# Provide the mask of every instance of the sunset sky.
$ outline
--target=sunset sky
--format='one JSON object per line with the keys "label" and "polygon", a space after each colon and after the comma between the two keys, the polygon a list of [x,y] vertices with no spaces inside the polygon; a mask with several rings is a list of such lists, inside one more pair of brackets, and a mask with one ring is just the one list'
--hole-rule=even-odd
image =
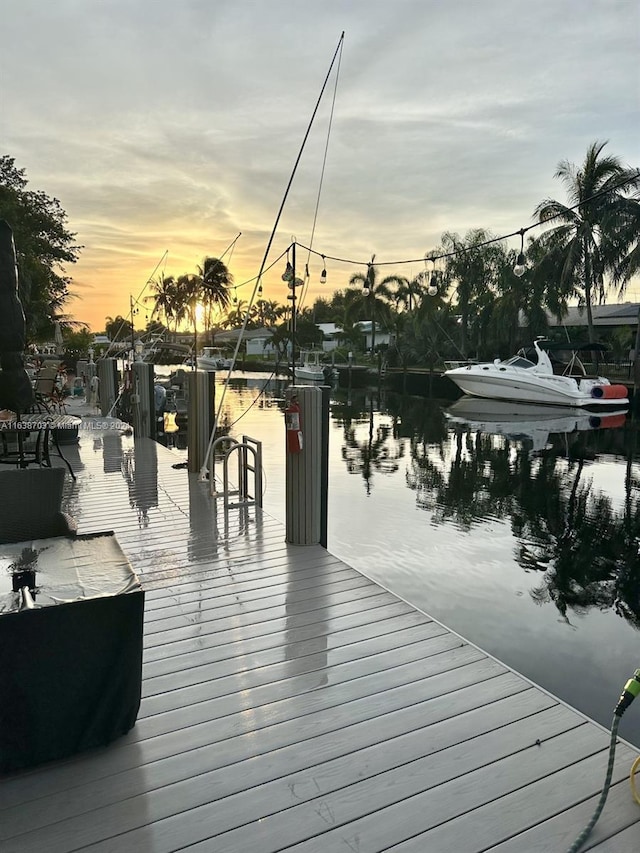
{"label": "sunset sky", "polygon": [[[193,271],[206,255],[220,256],[241,231],[233,253],[225,258],[237,284],[256,275],[311,114],[343,29],[345,36],[314,242],[318,252],[361,261],[359,267],[327,262],[328,283],[318,283],[321,262],[312,258],[308,301],[344,286],[375,252],[377,262],[421,257],[438,243],[442,232],[484,227],[499,235],[530,224],[534,207],[545,197],[566,198],[554,172],[561,158],[580,163],[591,141],[609,139],[607,151],[631,165],[639,165],[640,2],[633,0],[329,0],[318,3],[285,0],[80,0],[1,0],[0,105],[1,150],[26,169],[29,185],[59,199],[83,249],[80,262],[70,269],[76,295],[68,310],[100,331],[107,315],[127,314],[130,294],[138,298],[153,270],[176,275]],[[336,76],[330,79],[269,255],[276,258],[295,237],[306,245],[310,241]],[[264,298],[284,300],[281,263],[264,277]],[[423,267],[418,263],[383,271],[415,276]],[[249,299],[252,286],[238,288],[238,299]],[[640,285],[627,298],[640,300]]]}

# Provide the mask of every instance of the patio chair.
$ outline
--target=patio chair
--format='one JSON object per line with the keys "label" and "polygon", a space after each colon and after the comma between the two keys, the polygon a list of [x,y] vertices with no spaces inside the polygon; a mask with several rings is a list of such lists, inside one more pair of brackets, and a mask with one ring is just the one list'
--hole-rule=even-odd
{"label": "patio chair", "polygon": [[66,411],[64,404],[64,398],[57,384],[58,371],[54,368],[42,368],[38,373],[35,379],[34,389],[37,407],[51,413],[55,411],[59,413]]}
{"label": "patio chair", "polygon": [[0,544],[63,536],[75,536],[77,529],[75,522],[70,516],[61,511],[61,506],[65,474],[65,469],[61,467],[36,468],[0,470],[0,488],[3,499],[3,509],[0,515]]}

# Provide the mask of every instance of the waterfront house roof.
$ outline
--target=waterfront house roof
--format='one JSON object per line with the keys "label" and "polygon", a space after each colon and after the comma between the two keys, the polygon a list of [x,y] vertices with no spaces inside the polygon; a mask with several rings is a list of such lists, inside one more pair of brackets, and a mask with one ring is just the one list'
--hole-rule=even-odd
{"label": "waterfront house roof", "polygon": [[[593,305],[592,310],[594,326],[613,326],[636,325],[638,321],[638,314],[640,303],[628,302],[621,304]],[[587,320],[586,307],[570,306],[566,316],[559,323],[556,317],[549,316],[549,326],[587,326]]]}
{"label": "waterfront house roof", "polygon": [[[242,333],[242,329],[233,329],[214,333],[214,344],[235,343],[238,339]],[[255,329],[246,329],[242,336],[244,340],[263,339],[269,339],[273,336],[274,330],[266,327]]]}
{"label": "waterfront house roof", "polygon": [[[606,327],[627,326],[637,326],[640,303],[630,302],[612,304],[598,305],[591,306],[594,326]],[[588,326],[586,307],[570,306],[566,315],[560,320],[554,315],[546,311],[549,327],[575,327]],[[519,324],[521,328],[527,326],[527,321],[523,312],[520,312]]]}

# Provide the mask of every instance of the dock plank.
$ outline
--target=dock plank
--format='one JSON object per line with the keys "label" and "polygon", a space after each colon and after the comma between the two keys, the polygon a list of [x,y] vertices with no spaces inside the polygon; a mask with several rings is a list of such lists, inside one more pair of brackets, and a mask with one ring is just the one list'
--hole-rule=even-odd
{"label": "dock plank", "polygon": [[[146,468],[135,484],[135,495],[147,494],[145,516],[130,501],[130,487],[115,460],[136,455],[131,438],[109,436],[109,466],[91,441],[81,440],[78,480],[66,488],[82,532],[112,530],[141,578],[146,594],[142,705],[136,728],[110,746],[0,779],[0,849],[5,853],[70,853],[74,851],[160,853],[187,850],[202,853],[332,853],[423,852],[451,853],[540,853],[568,847],[590,817],[604,773],[609,738],[603,729],[319,547],[287,546],[282,525],[259,510],[231,513],[228,525],[197,476],[171,467],[177,457],[162,447],[147,446],[159,468]],[[620,743],[608,804],[585,849],[608,853],[637,846],[640,816],[624,782],[637,751]]]}

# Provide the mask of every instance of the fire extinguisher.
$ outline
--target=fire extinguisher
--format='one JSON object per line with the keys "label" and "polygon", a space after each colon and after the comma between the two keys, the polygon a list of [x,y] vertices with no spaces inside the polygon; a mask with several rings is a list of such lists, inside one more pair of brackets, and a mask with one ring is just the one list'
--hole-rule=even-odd
{"label": "fire extinguisher", "polygon": [[290,453],[298,453],[302,451],[303,447],[303,438],[301,416],[301,411],[296,397],[292,397],[289,405],[285,412],[286,439],[287,443],[287,451]]}

